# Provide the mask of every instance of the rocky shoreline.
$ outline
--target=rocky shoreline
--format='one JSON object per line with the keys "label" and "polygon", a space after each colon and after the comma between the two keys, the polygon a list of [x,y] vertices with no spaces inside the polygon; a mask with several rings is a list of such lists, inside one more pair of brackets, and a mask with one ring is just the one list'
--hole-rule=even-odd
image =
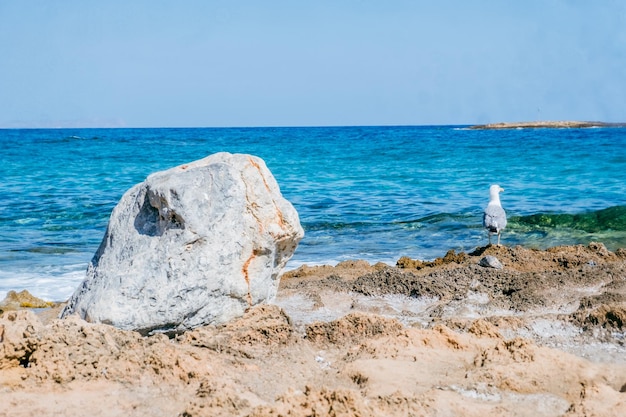
{"label": "rocky shoreline", "polygon": [[[63,305],[41,309],[6,307],[0,317],[0,400],[11,415],[178,416],[409,416],[589,416],[623,416],[626,409],[626,249],[610,252],[599,242],[584,246],[563,246],[541,251],[521,247],[487,246],[466,254],[451,251],[430,263],[402,257],[395,266],[357,261],[344,262],[336,266],[304,266],[283,275],[275,303],[253,307],[243,317],[220,326],[200,327],[170,338],[164,335],[146,336],[101,324],[90,324],[74,316],[59,321],[55,316]],[[497,258],[502,268],[488,266],[485,257]]]}
{"label": "rocky shoreline", "polygon": [[469,129],[476,130],[512,129],[544,128],[581,128],[604,127],[626,127],[626,123],[611,123],[603,122],[581,121],[533,121],[529,122],[505,122],[470,126]]}

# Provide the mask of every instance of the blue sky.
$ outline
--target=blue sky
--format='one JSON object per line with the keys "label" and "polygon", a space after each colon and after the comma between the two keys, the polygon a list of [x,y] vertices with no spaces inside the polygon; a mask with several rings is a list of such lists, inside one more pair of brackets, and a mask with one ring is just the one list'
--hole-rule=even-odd
{"label": "blue sky", "polygon": [[0,127],[172,127],[467,124],[527,120],[579,120],[626,121],[626,2],[619,0],[484,0],[419,0],[217,1],[181,1],[0,0]]}

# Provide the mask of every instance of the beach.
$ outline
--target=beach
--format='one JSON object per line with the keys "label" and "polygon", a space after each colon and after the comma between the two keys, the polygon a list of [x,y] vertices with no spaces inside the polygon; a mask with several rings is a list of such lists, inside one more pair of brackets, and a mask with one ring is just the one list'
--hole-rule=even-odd
{"label": "beach", "polygon": [[[354,260],[331,266],[302,266],[284,274],[274,303],[252,307],[243,317],[220,326],[204,326],[169,338],[163,334],[146,337],[102,324],[90,324],[76,317],[60,320],[54,318],[61,306],[38,309],[6,309],[0,318],[0,400],[7,415],[179,416],[449,416],[623,416],[626,409],[626,349],[625,345],[626,297],[626,250],[610,251],[601,243],[536,250],[517,246],[486,246],[467,253],[450,251],[428,262],[402,257],[393,265]],[[494,255],[504,266],[500,270],[480,265],[481,258]]]}
{"label": "beach", "polygon": [[626,2],[456,2],[195,2],[183,4],[168,2],[0,2],[0,32],[5,33],[0,75],[0,417],[136,417],[368,417],[373,416],[468,417],[626,417],[626,83],[624,77]]}
{"label": "beach", "polygon": [[[626,128],[517,129],[471,130],[466,126],[306,128],[0,130],[4,204],[0,208],[0,301],[6,294],[17,299],[0,305],[0,412],[13,416],[408,416],[626,416],[626,257],[625,154]],[[168,337],[164,334],[149,336],[71,317],[57,320],[64,301],[78,288],[107,228],[109,214],[124,192],[152,173],[223,151],[261,156],[277,180],[283,196],[295,206],[306,234],[285,268],[275,301],[250,308],[245,315],[224,325],[201,327]],[[507,190],[500,196],[509,221],[499,246],[488,246],[481,220],[491,183]],[[503,264],[501,270],[487,266],[489,255]]]}

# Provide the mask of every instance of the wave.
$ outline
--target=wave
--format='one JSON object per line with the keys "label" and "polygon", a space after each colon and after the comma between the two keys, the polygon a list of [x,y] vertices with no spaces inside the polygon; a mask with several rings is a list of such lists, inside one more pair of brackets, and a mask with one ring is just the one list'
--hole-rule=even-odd
{"label": "wave", "polygon": [[537,228],[566,228],[583,231],[589,233],[595,233],[607,231],[626,231],[626,206],[615,206],[590,212],[576,214],[556,213],[539,213],[530,215],[509,217],[509,221],[512,226],[522,226]]}
{"label": "wave", "polygon": [[395,224],[436,224],[444,222],[465,222],[472,219],[477,216],[473,213],[433,213],[416,219],[412,219],[397,221],[392,222]]}
{"label": "wave", "polygon": [[430,225],[438,227],[455,224],[458,225],[469,225],[477,222],[473,221],[478,218],[476,214],[472,213],[436,213],[417,218],[413,218],[382,220],[357,220],[351,221],[347,219],[343,221],[339,220],[329,220],[307,221],[305,220],[301,223],[306,231],[329,230],[357,229],[374,227],[377,228],[383,227],[407,229],[418,228],[426,225]]}
{"label": "wave", "polygon": [[59,254],[76,253],[80,253],[81,250],[73,247],[61,246],[57,246],[48,244],[48,245],[39,246],[13,249],[9,249],[8,252],[24,252],[44,254]]}
{"label": "wave", "polygon": [[[518,229],[518,231],[532,229],[567,229],[589,233],[610,232],[626,232],[626,207],[621,205],[588,212],[571,214],[565,213],[539,213],[521,216],[509,216],[509,229]],[[434,213],[419,217],[398,218],[390,220],[380,219],[366,221],[354,219],[322,219],[315,221],[304,221],[303,226],[307,231],[356,229],[369,228],[391,228],[412,229],[425,227],[446,228],[482,228],[482,212],[469,211],[461,213]]]}
{"label": "wave", "polygon": [[305,231],[336,230],[353,229],[358,229],[367,227],[380,226],[386,225],[389,223],[379,222],[353,221],[354,222],[346,221],[303,221],[302,225]]}

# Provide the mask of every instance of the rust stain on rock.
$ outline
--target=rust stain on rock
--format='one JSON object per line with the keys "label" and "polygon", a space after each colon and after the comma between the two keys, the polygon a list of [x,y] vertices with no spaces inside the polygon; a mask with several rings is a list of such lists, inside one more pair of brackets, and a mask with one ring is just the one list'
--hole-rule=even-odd
{"label": "rust stain on rock", "polygon": [[252,300],[250,284],[250,280],[249,273],[248,269],[251,262],[256,256],[256,255],[253,250],[253,252],[243,265],[242,271],[244,275],[244,278],[248,287],[248,291],[247,298],[249,306],[252,306]]}
{"label": "rust stain on rock", "polygon": [[259,173],[259,174],[263,180],[265,186],[268,191],[270,191],[270,189],[269,185],[266,180],[266,179],[261,170],[261,168],[259,164],[251,158],[249,157],[248,159],[251,165],[257,169]]}
{"label": "rust stain on rock", "polygon": [[[265,177],[262,172],[260,165],[252,158],[248,157],[250,164],[257,169],[260,175],[267,190],[271,192],[270,187]],[[276,210],[277,222],[281,229],[284,229],[285,227],[284,217],[283,214],[274,201],[274,205]],[[262,231],[262,226],[260,223],[259,225]]]}

